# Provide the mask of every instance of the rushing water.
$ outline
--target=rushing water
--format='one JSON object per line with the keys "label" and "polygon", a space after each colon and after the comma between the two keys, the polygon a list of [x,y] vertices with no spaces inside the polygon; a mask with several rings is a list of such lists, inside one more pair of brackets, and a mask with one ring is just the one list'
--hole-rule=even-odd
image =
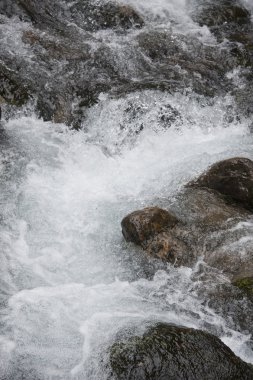
{"label": "rushing water", "polygon": [[[127,213],[141,207],[156,204],[156,199],[172,201],[183,185],[199,174],[210,164],[224,158],[238,156],[253,158],[251,126],[252,120],[243,117],[228,121],[227,110],[234,107],[233,99],[216,97],[211,101],[191,93],[173,95],[151,90],[145,90],[114,99],[101,93],[99,102],[90,109],[80,131],[71,131],[66,126],[41,121],[31,112],[26,116],[20,115],[2,122],[0,164],[0,199],[1,206],[0,223],[1,264],[0,287],[1,291],[0,380],[69,380],[107,380],[108,349],[119,331],[144,326],[151,321],[166,321],[207,330],[217,335],[238,355],[246,361],[253,363],[253,353],[248,344],[250,337],[231,328],[225,315],[221,316],[204,304],[197,291],[198,264],[193,268],[175,268],[145,256],[143,252],[132,245],[124,243],[119,222]],[[212,40],[207,28],[200,29],[192,21],[185,8],[185,1],[169,1],[169,8],[165,0],[129,2],[146,14],[150,22],[171,27],[167,20],[167,13],[172,12],[176,18],[181,18],[181,33],[198,33],[200,39]],[[174,118],[170,128],[165,128],[160,117],[161,112],[170,112],[169,104],[182,116]],[[103,32],[101,38],[110,39],[113,33]],[[214,278],[224,280],[221,274],[214,271]],[[115,36],[115,44],[123,37]]]}

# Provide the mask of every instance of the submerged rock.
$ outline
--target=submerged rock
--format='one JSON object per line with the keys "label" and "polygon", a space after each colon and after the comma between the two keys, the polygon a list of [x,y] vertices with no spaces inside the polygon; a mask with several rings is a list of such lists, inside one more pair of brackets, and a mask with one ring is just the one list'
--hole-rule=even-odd
{"label": "submerged rock", "polygon": [[152,63],[150,67],[154,71],[153,75],[157,74],[158,81],[161,81],[161,76],[165,80],[170,83],[170,90],[181,90],[188,86],[193,88],[196,93],[212,96],[218,91],[222,91],[226,88],[227,92],[230,88],[230,82],[225,75],[226,70],[235,66],[235,60],[232,55],[227,52],[222,51],[203,44],[196,38],[184,36],[166,31],[144,31],[137,36],[137,40],[139,47],[143,52],[147,58],[147,62]]}
{"label": "submerged rock", "polygon": [[237,241],[243,237],[241,228],[236,229],[237,224],[247,220],[251,214],[248,210],[226,202],[220,194],[210,189],[194,187],[187,187],[183,192],[179,194],[173,206],[183,223],[165,210],[156,207],[148,208],[134,212],[125,217],[122,222],[122,231],[125,239],[139,245],[145,250],[147,254],[166,261],[176,266],[191,266],[195,264],[198,257],[203,257],[207,264],[222,270],[231,278],[238,274],[245,275],[245,269],[249,270],[253,272],[253,256],[252,258],[253,251],[251,241],[244,245],[244,253],[242,257],[238,252]]}
{"label": "submerged rock", "polygon": [[248,347],[253,348],[253,342],[252,338],[253,334],[253,298],[248,297],[248,293],[231,283],[215,269],[200,264],[199,270],[195,279],[196,283],[195,288],[198,287],[197,292],[203,301],[203,305],[214,310],[217,315],[223,318],[227,315],[227,327],[240,332],[251,337],[247,343]]}
{"label": "submerged rock", "polygon": [[252,16],[252,12],[245,8],[241,1],[231,0],[220,0],[212,1],[202,0],[197,2],[196,8],[193,16],[194,20],[200,23],[200,25],[207,25],[218,40],[227,46],[230,51],[232,57],[237,61],[237,65],[241,68],[240,73],[241,81],[245,83],[245,86],[238,86],[234,88],[232,92],[235,98],[236,104],[237,104],[238,114],[243,114],[247,117],[252,116],[252,79],[253,57],[253,24],[251,20]]}
{"label": "submerged rock", "polygon": [[206,25],[210,27],[217,26],[221,25],[225,23],[235,23],[242,24],[250,22],[250,13],[239,1],[231,0],[217,0],[211,1],[207,0],[203,0],[198,2],[198,10],[193,16],[194,19],[199,22],[200,26]]}
{"label": "submerged rock", "polygon": [[117,380],[163,380],[167,379],[180,380],[201,380],[205,379],[214,380],[234,380],[238,379],[245,380],[251,380],[253,377],[253,367],[240,359],[223,343],[216,337],[203,331],[163,323],[159,323],[154,327],[152,327],[140,337],[132,337],[124,341],[118,342],[111,347],[110,356],[110,363],[113,374]]}
{"label": "submerged rock", "polygon": [[192,259],[191,250],[183,241],[179,239],[172,232],[166,231],[168,232],[163,232],[158,234],[153,238],[149,240],[145,246],[147,253],[153,256],[167,261],[171,263],[176,266],[187,265],[192,264]]}
{"label": "submerged rock", "polygon": [[29,99],[29,94],[27,88],[20,81],[17,75],[14,71],[10,70],[0,63],[0,96],[6,103],[11,104],[16,106],[20,106],[26,103]]}
{"label": "submerged rock", "polygon": [[174,226],[178,223],[178,219],[172,214],[167,211],[157,207],[148,207],[141,210],[136,211],[128,215],[122,220],[121,224],[122,228],[122,232],[125,239],[139,245],[143,245],[154,236],[159,233],[165,230]]}
{"label": "submerged rock", "polygon": [[38,0],[13,0],[11,5],[5,0],[0,4],[0,12],[10,17],[15,15],[25,21],[29,20],[37,27],[42,29],[51,28],[65,34],[65,30],[67,23],[74,23],[83,30],[92,31],[109,28],[119,28],[128,29],[132,27],[141,27],[145,24],[142,18],[131,6],[118,4],[116,1],[102,2],[95,2],[88,0],[82,1],[78,0],[71,3],[68,1],[62,2],[45,0],[42,2]]}
{"label": "submerged rock", "polygon": [[238,279],[234,280],[233,285],[234,285],[244,292],[247,296],[253,300],[253,274],[251,277],[237,278]]}
{"label": "submerged rock", "polygon": [[[188,253],[193,252],[195,257],[203,257],[203,260],[209,265],[220,270],[232,280],[237,276],[245,276],[253,273],[253,243],[249,236],[251,229],[242,228],[250,220],[251,214],[248,210],[238,206],[237,204],[228,204],[222,195],[210,189],[202,188],[188,187],[179,195],[175,205],[177,214],[185,221],[185,225],[176,226],[173,230],[173,234],[179,239],[184,241],[187,246],[191,248]],[[187,266],[195,261],[190,261]],[[242,247],[243,240],[245,242]]]}
{"label": "submerged rock", "polygon": [[179,230],[177,236],[180,239],[184,239],[184,242],[190,247],[197,257],[202,257],[207,264],[222,271],[227,276],[232,280],[246,276],[253,275],[253,242],[249,235],[251,232],[250,222],[248,231],[246,226],[250,220],[252,214],[247,209],[238,206],[238,203],[227,202],[227,198],[212,189],[193,187],[187,187],[179,196],[177,200],[176,209],[177,214],[186,222],[183,226],[176,227],[173,232]]}
{"label": "submerged rock", "polygon": [[252,211],[253,211],[253,161],[246,158],[235,157],[235,158],[228,159],[214,164],[209,170],[198,178],[193,184],[195,186],[210,188],[230,198],[242,206]]}
{"label": "submerged rock", "polygon": [[194,187],[188,185],[179,196],[177,202],[180,209],[183,214],[183,218],[187,221],[187,224],[198,226],[203,229],[214,230],[219,230],[227,226],[227,221],[232,219],[238,221],[249,216],[249,212],[248,211],[230,204],[227,204],[221,195],[211,189]]}
{"label": "submerged rock", "polygon": [[128,29],[134,27],[140,28],[144,25],[144,21],[142,18],[131,6],[118,4],[117,2],[111,1],[104,3],[99,3],[95,4],[90,1],[82,2],[84,1],[77,1],[72,4],[69,8],[69,10],[71,17],[77,24],[79,26],[86,30],[90,31],[94,31],[99,29],[116,28]]}

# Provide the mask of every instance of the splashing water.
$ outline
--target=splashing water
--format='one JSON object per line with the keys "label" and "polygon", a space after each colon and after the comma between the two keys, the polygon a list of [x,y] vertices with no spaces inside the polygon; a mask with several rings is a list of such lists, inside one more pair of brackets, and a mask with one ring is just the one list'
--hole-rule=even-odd
{"label": "splashing water", "polygon": [[[252,146],[253,138],[250,132],[251,119],[230,117],[235,107],[231,96],[210,99],[193,93],[187,88],[184,93],[169,94],[153,90],[137,91],[121,97],[114,97],[101,93],[98,102],[88,110],[80,131],[71,131],[66,126],[43,121],[31,113],[29,117],[21,114],[3,123],[0,132],[0,201],[1,205],[0,222],[0,311],[1,334],[0,339],[0,380],[98,380],[107,380],[110,371],[107,367],[110,346],[119,331],[135,329],[139,334],[150,322],[165,321],[206,330],[218,336],[238,355],[246,361],[253,363],[253,354],[249,344],[251,337],[232,328],[226,316],[221,316],[205,304],[198,291],[198,270],[201,260],[192,268],[175,268],[148,257],[139,249],[123,241],[120,226],[121,219],[128,213],[136,209],[156,204],[156,199],[171,200],[185,184],[216,161],[234,156],[253,158]],[[133,5],[153,25],[195,35],[202,40],[217,43],[206,27],[199,28],[190,18],[186,1],[144,0],[128,0],[123,3]],[[24,48],[17,47],[12,35],[15,20],[11,20],[8,25],[6,46],[11,45],[8,54],[13,55],[18,48],[20,57],[28,54]],[[129,37],[116,36],[112,30],[96,33],[104,42],[116,46]],[[208,268],[214,282],[228,281],[216,269]],[[249,228],[249,238],[253,227],[252,220],[240,224],[236,228]],[[26,27],[16,23],[16,32]],[[131,75],[136,69],[134,65],[128,69]],[[33,65],[33,56],[29,54],[28,61]],[[121,70],[126,65],[123,55]]]}
{"label": "splashing water", "polygon": [[[155,260],[145,258],[141,251],[123,242],[120,229],[120,221],[128,212],[153,203],[155,197],[170,198],[190,179],[198,174],[212,162],[235,155],[252,156],[252,137],[248,131],[248,122],[231,124],[224,123],[222,103],[218,98],[213,105],[200,105],[194,98],[150,92],[132,95],[124,100],[111,100],[105,97],[91,110],[86,121],[86,129],[76,132],[38,120],[34,117],[25,117],[12,120],[5,124],[5,133],[2,138],[1,171],[1,202],[3,206],[1,230],[1,255],[2,323],[4,327],[0,342],[2,358],[1,371],[7,376],[19,379],[21,371],[27,379],[104,379],[107,375],[104,367],[108,348],[116,333],[123,327],[159,320],[179,323],[188,326],[207,329],[218,335],[241,357],[252,362],[253,357],[247,346],[248,336],[232,330],[226,325],[226,320],[207,307],[197,295],[193,279],[196,269],[167,267]],[[169,128],[160,125],[159,110],[168,103],[180,110],[184,107],[184,117]],[[125,122],[125,111],[130,102],[141,111],[136,125],[136,119],[129,123],[128,133],[119,126]],[[135,134],[141,120],[144,130]]]}

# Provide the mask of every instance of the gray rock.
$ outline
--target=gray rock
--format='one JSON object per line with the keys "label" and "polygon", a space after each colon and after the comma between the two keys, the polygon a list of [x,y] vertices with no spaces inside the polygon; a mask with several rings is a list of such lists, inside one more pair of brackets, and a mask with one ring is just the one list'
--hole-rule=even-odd
{"label": "gray rock", "polygon": [[253,376],[253,367],[240,359],[223,343],[216,337],[206,332],[189,328],[171,325],[163,323],[159,323],[144,333],[142,337],[132,337],[123,341],[115,343],[111,348],[110,353],[110,363],[114,377],[118,380],[165,380],[169,379],[178,380],[235,380],[239,379],[246,380],[252,380]]}

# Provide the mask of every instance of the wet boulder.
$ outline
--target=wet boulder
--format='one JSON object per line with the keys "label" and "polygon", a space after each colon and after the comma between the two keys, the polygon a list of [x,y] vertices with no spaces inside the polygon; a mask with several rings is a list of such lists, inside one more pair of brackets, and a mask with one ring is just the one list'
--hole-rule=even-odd
{"label": "wet boulder", "polygon": [[187,244],[183,240],[176,237],[172,232],[168,231],[164,232],[158,234],[153,238],[148,241],[145,246],[147,253],[152,256],[166,261],[174,265],[174,266],[189,265],[191,264],[194,258],[191,250]]}
{"label": "wet boulder", "polygon": [[145,245],[147,241],[154,237],[157,234],[164,231],[169,228],[174,227],[178,222],[177,217],[165,210],[158,207],[148,207],[141,210],[135,211],[125,217],[121,222],[122,230],[123,235],[126,241],[130,241],[138,245]]}
{"label": "wet boulder", "polygon": [[[157,83],[161,82],[162,77],[170,86],[170,90],[175,89],[180,91],[187,86],[192,87],[196,93],[212,96],[218,91],[223,91],[226,87],[226,91],[230,89],[230,82],[226,76],[226,71],[234,67],[235,60],[230,53],[206,46],[197,39],[166,31],[144,31],[136,37],[139,47],[143,53],[143,57],[146,57],[146,65],[151,63],[150,70],[154,71],[153,76],[157,75]],[[160,83],[160,88],[163,89]]]}
{"label": "wet boulder", "polygon": [[[182,227],[179,229],[180,235],[176,236],[180,239],[184,238],[188,246],[190,246],[197,256],[202,256],[207,264],[212,267],[222,271],[232,281],[236,278],[242,278],[253,274],[253,243],[250,237],[251,233],[251,211],[230,197],[226,195],[219,193],[216,189],[208,188],[206,182],[199,187],[199,183],[194,182],[189,184],[178,198],[176,212],[185,222],[184,231],[188,231],[185,237],[182,233]],[[222,172],[218,170],[218,173],[222,174]],[[232,185],[227,188],[232,189]],[[203,174],[204,178],[206,174]]]}
{"label": "wet boulder", "polygon": [[194,250],[192,249],[195,238],[193,238],[192,230],[182,223],[179,220],[174,214],[158,207],[149,207],[142,210],[136,211],[126,216],[122,221],[122,232],[126,241],[130,241],[141,246],[148,255],[165,261],[172,264],[177,267],[183,265],[191,267],[196,260],[196,256]]}
{"label": "wet boulder", "polygon": [[110,354],[110,362],[113,376],[118,380],[163,380],[167,379],[180,380],[201,380],[205,379],[214,380],[225,380],[234,379],[249,380],[253,378],[253,369],[252,365],[245,363],[239,358],[218,338],[206,332],[190,328],[182,327],[164,323],[160,323],[155,326],[150,328],[140,337],[132,337],[123,341],[117,342],[111,347]]}
{"label": "wet boulder", "polygon": [[244,24],[250,22],[250,13],[239,1],[231,0],[219,0],[211,1],[207,0],[203,0],[198,2],[198,10],[194,13],[193,17],[195,21],[199,22],[200,26],[206,25],[209,27],[219,26],[225,23],[231,23]]}
{"label": "wet boulder", "polygon": [[249,240],[249,236],[242,236],[241,241],[245,241],[245,246],[242,245],[238,239],[240,235],[239,233],[236,240],[237,231],[234,231],[235,238],[232,235],[233,230],[231,231],[223,231],[223,236],[219,236],[215,239],[209,241],[210,246],[206,248],[205,255],[205,262],[212,267],[219,269],[233,281],[236,279],[242,279],[249,275],[253,276],[253,247],[252,240]]}
{"label": "wet boulder", "polygon": [[[245,270],[252,268],[252,245],[251,240],[247,238],[247,231],[236,226],[247,221],[251,214],[248,210],[235,204],[227,203],[223,196],[213,189],[195,187],[191,185],[183,190],[176,198],[173,208],[179,217],[177,218],[172,214],[158,207],[152,207],[136,211],[126,216],[122,221],[122,232],[126,240],[141,246],[148,255],[168,262],[176,266],[187,266],[192,267],[196,262],[198,258],[202,256],[207,264],[222,271],[231,279],[240,274],[245,277]],[[240,239],[247,239],[247,244],[244,244],[244,255],[239,254],[240,248]]]}
{"label": "wet boulder", "polygon": [[227,199],[237,202],[241,206],[253,211],[253,161],[246,158],[236,157],[230,159],[224,160],[211,166],[209,170],[198,178],[192,185],[194,186],[212,189],[227,197]]}
{"label": "wet boulder", "polygon": [[[251,228],[248,221],[251,216],[251,212],[235,204],[227,203],[223,196],[217,192],[211,189],[194,187],[190,186],[185,188],[178,196],[173,207],[175,211],[184,222],[174,227],[172,231],[174,237],[185,243],[188,248],[187,253],[184,258],[189,260],[184,265],[190,266],[196,261],[197,257],[203,257],[204,261],[210,266],[220,270],[232,280],[235,276],[246,276],[246,271],[253,271],[252,240],[248,237],[251,233]],[[243,249],[241,244],[244,240]]]}
{"label": "wet boulder", "polygon": [[194,225],[199,227],[203,230],[216,230],[226,229],[228,225],[227,220],[238,222],[249,217],[250,212],[235,205],[227,203],[222,195],[209,188],[202,188],[193,186],[191,181],[177,198],[177,203],[178,213],[181,213],[181,217],[186,221],[188,225]]}

